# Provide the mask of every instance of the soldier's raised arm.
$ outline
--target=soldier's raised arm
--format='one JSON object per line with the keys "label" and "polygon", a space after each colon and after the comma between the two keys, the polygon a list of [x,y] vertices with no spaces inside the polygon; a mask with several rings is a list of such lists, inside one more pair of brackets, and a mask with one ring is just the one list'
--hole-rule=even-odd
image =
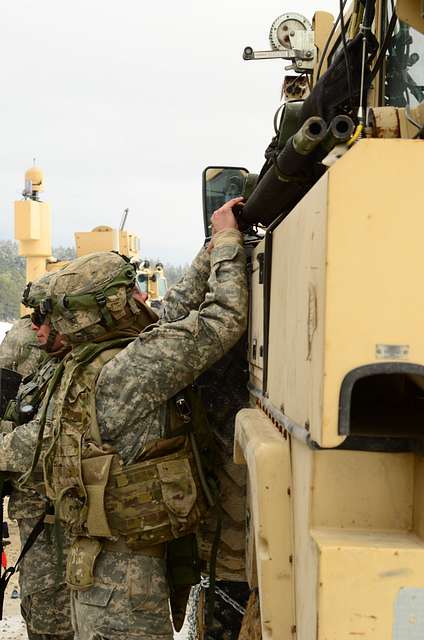
{"label": "soldier's raised arm", "polygon": [[181,280],[167,291],[163,301],[163,308],[161,314],[161,322],[172,322],[187,315],[192,310],[197,310],[204,298],[207,290],[207,284],[210,272],[210,257],[206,247],[202,247]]}
{"label": "soldier's raised arm", "polygon": [[246,329],[248,300],[245,257],[241,234],[238,230],[230,208],[235,201],[230,201],[217,212],[218,219],[229,218],[223,226],[217,221],[210,256],[210,273],[206,295],[198,311],[191,311],[188,316],[180,320],[155,326],[142,334],[104,367],[99,377],[96,389],[96,401],[97,417],[103,438],[114,440],[118,438],[125,449],[125,436],[133,442],[135,432],[144,440],[149,426],[148,414],[153,414],[157,407],[193,381],[236,343]]}

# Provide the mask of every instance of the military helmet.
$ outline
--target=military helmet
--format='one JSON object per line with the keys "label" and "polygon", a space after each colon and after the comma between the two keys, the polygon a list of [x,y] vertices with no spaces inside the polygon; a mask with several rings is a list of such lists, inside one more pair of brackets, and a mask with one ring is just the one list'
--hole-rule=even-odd
{"label": "military helmet", "polygon": [[22,296],[22,304],[27,307],[32,308],[31,320],[36,326],[41,326],[45,320],[45,314],[41,312],[40,305],[47,295],[49,284],[54,273],[46,273],[37,280],[33,282],[28,282]]}
{"label": "military helmet", "polygon": [[124,258],[115,252],[98,252],[83,256],[74,260],[66,267],[57,273],[50,283],[48,295],[41,304],[42,312],[48,314],[54,328],[73,343],[77,343],[100,337],[118,327],[122,328],[134,322],[134,316],[138,316],[142,328],[157,321],[157,316],[148,306],[134,301],[133,292],[136,274],[134,266]]}
{"label": "military helmet", "polygon": [[38,307],[43,299],[46,298],[48,290],[49,284],[54,273],[46,273],[37,280],[33,282],[28,282],[22,296],[22,304],[27,307],[34,308]]}

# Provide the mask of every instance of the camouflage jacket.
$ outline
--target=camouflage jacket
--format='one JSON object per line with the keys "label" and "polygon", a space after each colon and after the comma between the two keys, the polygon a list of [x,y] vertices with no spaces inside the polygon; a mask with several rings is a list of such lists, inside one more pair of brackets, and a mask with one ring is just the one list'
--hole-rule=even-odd
{"label": "camouflage jacket", "polygon": [[31,319],[28,317],[23,317],[15,322],[6,335],[0,346],[0,368],[8,368],[16,371],[25,377],[33,373],[46,359],[46,354],[39,348],[35,334],[31,327]]}
{"label": "camouflage jacket", "polygon": [[[18,520],[37,518],[45,513],[47,500],[41,493],[44,493],[41,487],[36,484],[41,484],[42,480],[41,471],[33,484],[26,486],[23,490],[19,490],[17,486],[17,478],[11,478],[13,490],[9,500],[8,511],[9,518]],[[18,396],[24,392],[29,392],[36,387],[41,387],[42,391],[46,389],[49,382],[59,362],[58,358],[49,357],[34,374],[33,376],[22,383],[18,392]],[[2,421],[2,427],[6,424]],[[49,413],[49,420],[52,418]],[[1,429],[6,432],[6,428]]]}
{"label": "camouflage jacket", "polygon": [[[29,318],[23,318],[16,322],[0,346],[0,362],[2,366],[14,369],[29,379],[21,386],[18,394],[30,387],[33,388],[37,386],[46,387],[57,365],[57,360],[48,357],[44,352],[39,349]],[[57,564],[57,556],[52,537],[54,533],[48,528],[40,534],[35,543],[23,559],[20,566],[19,579],[21,594],[21,598],[49,589],[57,588],[58,573]],[[21,545],[25,542],[36,523],[46,510],[47,500],[36,490],[36,486],[28,486],[21,490],[17,489],[17,476],[11,478],[13,488],[8,503],[8,518],[18,520]],[[13,437],[13,423],[2,421],[1,430],[3,434],[8,433]]]}
{"label": "camouflage jacket", "polygon": [[205,297],[207,289],[207,285],[211,267],[210,260],[210,256],[206,248],[202,248],[193,261],[188,270],[180,281],[168,290],[163,300],[163,306],[161,312],[161,322],[173,322],[188,315],[190,311],[198,309]]}
{"label": "camouflage jacket", "polygon": [[[180,286],[171,291],[165,303],[165,322],[150,327],[102,368],[96,388],[96,406],[98,423],[103,442],[112,444],[127,464],[133,462],[148,442],[165,436],[166,401],[192,382],[206,369],[219,359],[240,337],[246,328],[247,316],[247,282],[244,250],[240,244],[241,233],[222,232],[209,257],[210,267],[209,279],[204,252],[198,255],[193,267]],[[190,299],[187,281],[195,282],[195,295]]]}
{"label": "camouflage jacket", "polygon": [[[50,360],[45,352],[40,350],[34,332],[31,328],[31,318],[23,317],[15,323],[5,337],[0,346],[0,366],[13,369],[25,377],[33,376],[31,382],[26,384],[36,384],[40,373],[51,367]],[[15,519],[39,517],[45,510],[45,499],[29,487],[24,491],[19,491],[15,489],[9,499],[8,513],[10,518]],[[12,431],[13,423],[2,421],[1,430],[3,434]]]}
{"label": "camouflage jacket", "polygon": [[[99,377],[96,388],[96,414],[103,442],[112,444],[126,464],[134,461],[146,443],[164,435],[166,401],[197,378],[201,373],[221,357],[239,338],[247,326],[247,285],[245,255],[241,242],[241,234],[236,230],[222,232],[216,236],[214,249],[209,254],[203,249],[181,283],[169,292],[165,303],[164,320],[150,327],[105,365]],[[18,427],[11,433],[0,437],[0,468],[22,473],[31,465],[38,432],[38,422],[34,421]]]}

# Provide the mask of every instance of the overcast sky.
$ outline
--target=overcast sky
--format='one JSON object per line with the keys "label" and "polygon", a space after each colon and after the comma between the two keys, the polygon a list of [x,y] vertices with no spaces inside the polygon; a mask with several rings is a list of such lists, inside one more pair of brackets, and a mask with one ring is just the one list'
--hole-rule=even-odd
{"label": "overcast sky", "polygon": [[0,39],[1,75],[1,118],[0,175],[1,239],[13,239],[13,201],[20,198],[25,172],[34,158],[44,171],[46,188],[43,196],[52,206],[53,245],[74,246],[73,232],[88,230],[99,224],[118,225],[124,207],[131,210],[126,228],[140,234],[142,254],[179,264],[190,260],[202,240],[201,173],[207,164],[241,165],[256,173],[262,165],[264,151],[272,134],[272,118],[278,105],[284,65],[281,61],[242,61],[242,50],[249,44],[255,49],[268,49],[268,31],[275,17],[291,9],[311,19],[316,8],[336,12],[339,0],[300,0],[283,6],[276,0],[191,0],[148,2],[144,0],[38,0],[1,0],[2,22]]}

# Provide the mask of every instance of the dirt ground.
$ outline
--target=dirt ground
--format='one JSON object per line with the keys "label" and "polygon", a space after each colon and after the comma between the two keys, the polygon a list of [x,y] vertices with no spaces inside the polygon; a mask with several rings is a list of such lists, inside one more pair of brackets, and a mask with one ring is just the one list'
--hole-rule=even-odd
{"label": "dirt ground", "polygon": [[[14,590],[19,594],[18,576],[14,575],[11,579],[5,594],[3,616],[3,620],[0,621],[0,640],[16,640],[27,639],[26,629],[20,613],[20,597],[16,598],[11,597]],[[11,544],[6,547],[7,562],[9,567],[15,562],[18,556],[20,548],[20,542],[17,524],[13,521],[8,521]]]}

